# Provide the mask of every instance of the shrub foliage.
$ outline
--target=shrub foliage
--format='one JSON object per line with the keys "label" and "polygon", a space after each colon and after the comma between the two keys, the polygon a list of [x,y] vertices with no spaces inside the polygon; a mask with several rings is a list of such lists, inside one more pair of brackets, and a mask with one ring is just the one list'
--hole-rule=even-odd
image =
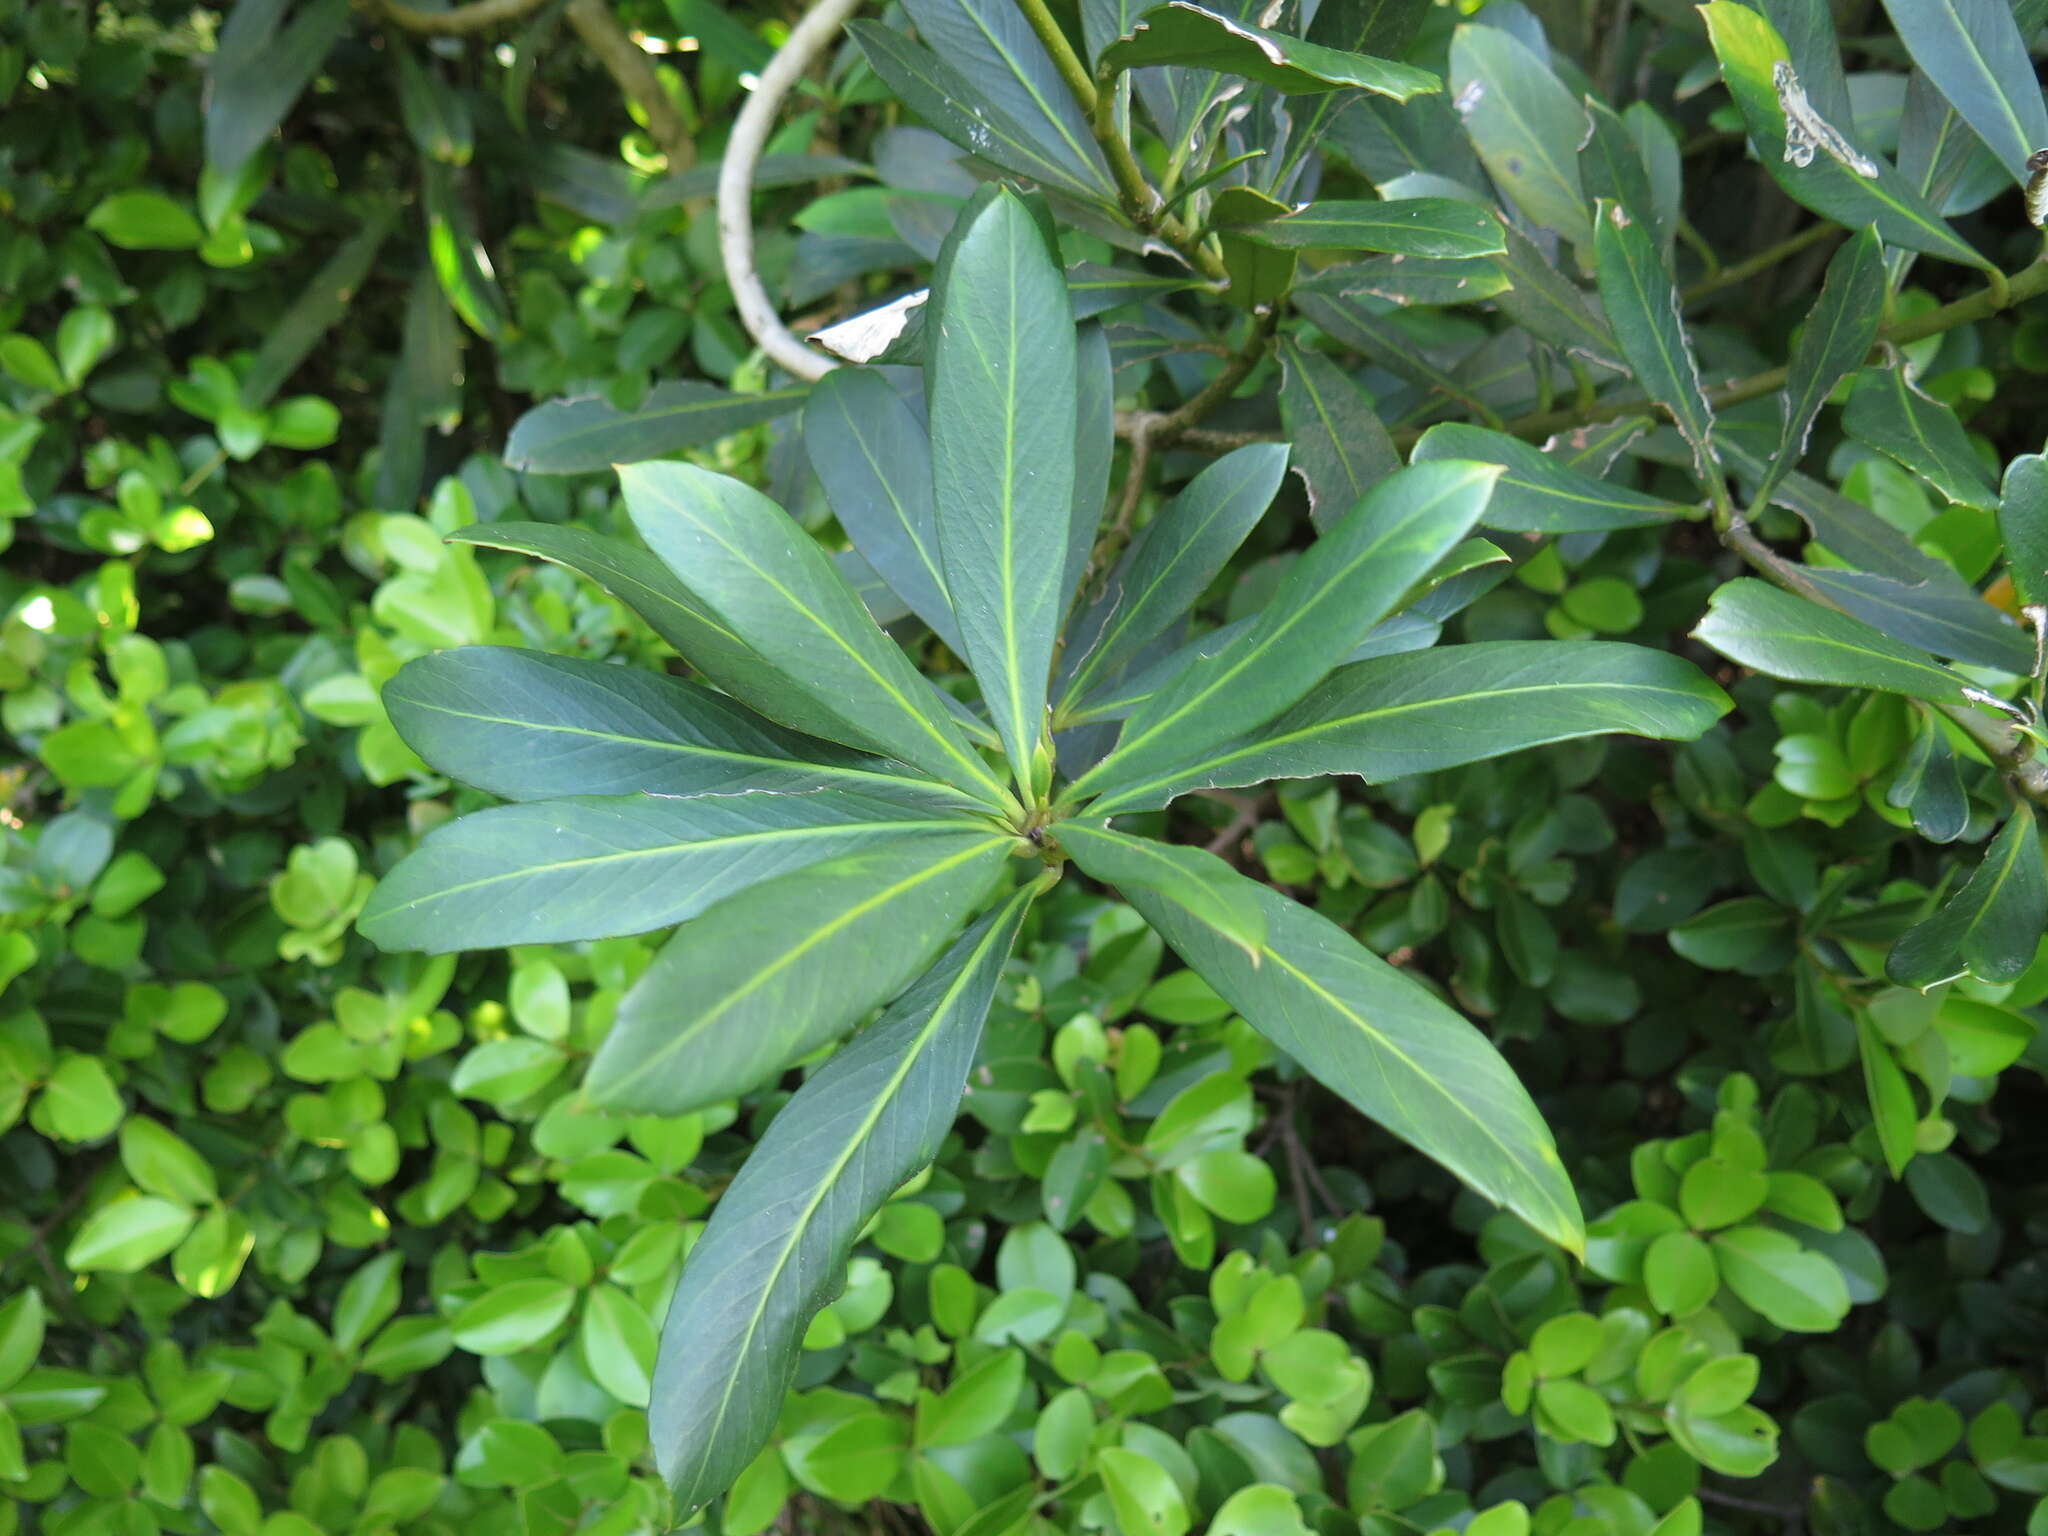
{"label": "shrub foliage", "polygon": [[1712,1],[1333,0],[1271,7],[917,0],[869,18],[709,4],[242,0],[227,11],[0,1],[0,723],[10,742],[0,876],[0,1536],[264,1536],[928,1530],[938,1536],[1692,1536],[1703,1531],[2048,1531],[2042,1207],[2048,513],[2038,380],[2048,369],[2048,109],[2034,71],[2048,0]]}

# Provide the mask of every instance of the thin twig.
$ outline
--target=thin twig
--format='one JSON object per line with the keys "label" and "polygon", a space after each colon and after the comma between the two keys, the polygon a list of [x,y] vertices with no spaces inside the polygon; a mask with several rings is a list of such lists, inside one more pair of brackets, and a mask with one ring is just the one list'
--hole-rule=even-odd
{"label": "thin twig", "polygon": [[431,36],[458,36],[471,34],[521,19],[539,9],[548,0],[474,0],[445,11],[425,10],[393,0],[376,0],[372,7],[376,14],[408,31]]}
{"label": "thin twig", "polygon": [[1846,232],[1839,226],[1827,223],[1817,223],[1737,263],[1721,268],[1684,289],[1681,296],[1687,304],[1721,290],[1744,282],[1817,244],[1841,237]]}
{"label": "thin twig", "polygon": [[628,97],[638,104],[646,118],[650,137],[668,160],[672,172],[687,169],[694,161],[694,143],[644,53],[623,30],[604,0],[570,0],[564,14],[574,30]]}

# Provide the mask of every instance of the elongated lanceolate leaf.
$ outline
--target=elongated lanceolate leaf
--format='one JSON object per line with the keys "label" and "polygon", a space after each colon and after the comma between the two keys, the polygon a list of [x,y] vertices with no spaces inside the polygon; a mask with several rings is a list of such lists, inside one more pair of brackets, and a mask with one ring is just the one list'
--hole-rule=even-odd
{"label": "elongated lanceolate leaf", "polygon": [[1510,531],[1554,534],[1666,525],[1689,509],[1570,469],[1557,458],[1507,434],[1460,423],[1442,423],[1427,430],[1412,451],[1414,463],[1451,459],[1497,463],[1504,468],[1482,520],[1485,526]]}
{"label": "elongated lanceolate leaf", "polygon": [[1427,71],[1381,59],[1322,46],[1226,16],[1183,0],[1146,10],[1132,32],[1103,50],[1102,64],[1118,70],[1160,65],[1181,65],[1243,76],[1291,94],[1314,94],[1353,87],[1401,101],[1442,88],[1441,82]]}
{"label": "elongated lanceolate leaf", "polygon": [[991,1002],[1031,897],[1022,890],[968,931],[885,1015],[817,1070],[781,1110],[729,1187],[687,1260],[664,1326],[649,1425],[658,1463],[685,1516],[731,1484],[770,1436],[793,1377],[803,1336],[817,1312],[839,1292],[855,1239],[893,1194],[936,1156],[952,1125]]}
{"label": "elongated lanceolate leaf", "polygon": [[1072,609],[1102,522],[1115,448],[1115,366],[1107,332],[1102,324],[1083,323],[1076,330],[1076,420],[1073,497],[1066,556],[1058,593],[1058,609],[1063,619]]}
{"label": "elongated lanceolate leaf", "polygon": [[954,842],[973,825],[957,815],[943,818],[842,789],[807,793],[680,797],[653,795],[568,798],[496,807],[459,818],[433,831],[377,885],[360,921],[361,932],[383,948],[442,951],[596,939],[668,928],[762,881],[866,847],[932,837]]}
{"label": "elongated lanceolate leaf", "polygon": [[1549,1239],[1580,1252],[1585,1238],[1576,1199],[1539,1111],[1496,1049],[1467,1021],[1331,922],[1261,884],[1247,880],[1209,854],[1197,855],[1211,865],[1219,889],[1241,884],[1265,916],[1267,937],[1255,955],[1181,905],[1133,882],[1121,891],[1168,943],[1246,1020],[1347,1102],[1457,1175],[1481,1194],[1505,1205]]}
{"label": "elongated lanceolate leaf", "polygon": [[346,0],[305,0],[294,9],[290,0],[251,0],[228,11],[207,71],[204,137],[207,164],[217,173],[233,174],[268,138],[324,63],[332,47],[349,28],[350,8]]}
{"label": "elongated lanceolate leaf", "polygon": [[883,760],[778,727],[712,689],[657,673],[510,647],[476,646],[441,652],[409,662],[383,689],[383,703],[402,739],[438,771],[507,800],[534,800],[573,795],[698,795],[793,794],[828,788],[871,793],[939,808],[977,809],[980,802],[936,782],[906,777]]}
{"label": "elongated lanceolate leaf", "polygon": [[2043,851],[2032,807],[2021,801],[1965,884],[1939,911],[1898,938],[1886,960],[1887,975],[1900,985],[1924,988],[1967,974],[1992,984],[2014,981],[2029,967],[2048,927],[2048,872],[2044,872]]}
{"label": "elongated lanceolate leaf", "polygon": [[1631,371],[1648,394],[1665,407],[1693,453],[1697,473],[1703,481],[1720,473],[1711,440],[1713,419],[1683,321],[1677,288],[1652,230],[1632,220],[1618,203],[1602,201],[1597,208],[1595,238],[1598,283],[1602,302]]}
{"label": "elongated lanceolate leaf", "polygon": [[1184,911],[1192,922],[1229,940],[1256,963],[1267,937],[1266,913],[1252,894],[1254,887],[1221,860],[1201,850],[1123,834],[1089,822],[1065,822],[1058,827],[1062,846],[1089,877],[1120,890],[1142,888],[1159,900]]}
{"label": "elongated lanceolate leaf", "polygon": [[1057,186],[1097,203],[1107,201],[1088,176],[1078,175],[1068,159],[1044,150],[1030,132],[987,100],[966,77],[939,56],[888,26],[856,19],[846,25],[873,69],[901,100],[940,133],[981,160],[1050,186]]}
{"label": "elongated lanceolate leaf", "polygon": [[1492,179],[1527,217],[1579,245],[1589,241],[1592,234],[1577,158],[1578,147],[1587,138],[1588,124],[1582,104],[1532,51],[1503,27],[1460,25],[1453,37],[1449,58],[1449,85],[1453,102],[1474,147]]}
{"label": "elongated lanceolate leaf", "polygon": [[622,410],[598,396],[549,401],[526,412],[513,426],[503,457],[510,467],[532,473],[561,474],[583,473],[663,457],[682,449],[710,443],[744,428],[790,413],[804,403],[808,385],[744,396],[700,381],[676,381],[655,386],[634,410]]}
{"label": "elongated lanceolate leaf", "polygon": [[1033,756],[1043,731],[1052,654],[1062,615],[1061,591],[1074,505],[1076,350],[1066,285],[1036,220],[1020,200],[1005,191],[989,201],[955,239],[936,318],[929,388],[933,471],[939,550],[966,654],[1020,784],[1031,782]]}
{"label": "elongated lanceolate leaf", "polygon": [[757,711],[813,736],[838,740],[845,732],[844,722],[784,676],[704,608],[653,555],[638,547],[578,528],[542,523],[472,524],[449,535],[451,541],[522,553],[566,567],[594,582],[633,611],[711,681]]}
{"label": "elongated lanceolate leaf", "polygon": [[1254,241],[1290,249],[1323,249],[1387,252],[1427,258],[1476,258],[1506,251],[1500,223],[1484,209],[1456,199],[1421,197],[1379,201],[1316,201],[1285,217],[1240,227],[1237,232]]}
{"label": "elongated lanceolate leaf", "polygon": [[1220,654],[1194,664],[1132,714],[1114,752],[1073,787],[1077,798],[1092,791],[1114,794],[1121,785],[1143,780],[1187,756],[1259,726],[1301,698],[1465,536],[1480,518],[1500,472],[1498,466],[1448,462],[1408,467],[1384,481],[1294,562],[1276,594],[1241,638]]}
{"label": "elongated lanceolate leaf", "polygon": [[2009,0],[1884,0],[1884,8],[1914,61],[2018,181],[2026,181],[2028,156],[2048,144],[2048,112],[2028,49],[2015,20]]}
{"label": "elongated lanceolate leaf", "polygon": [[300,296],[278,321],[273,322],[242,379],[240,397],[243,404],[257,410],[266,406],[328,332],[342,319],[371,269],[398,215],[394,203],[379,203],[362,218],[362,227],[324,263]]}
{"label": "elongated lanceolate leaf", "polygon": [[[1844,124],[1823,122],[1837,141],[1833,149],[1814,149],[1810,133],[1793,150],[1805,163],[1787,160],[1788,106],[1778,87],[1780,63],[1791,72],[1787,88],[1801,92],[1791,103],[1797,107],[1805,96],[1782,39],[1766,18],[1735,0],[1713,0],[1699,8],[1726,80],[1763,167],[1793,199],[1850,229],[1872,225],[1886,244],[1936,255],[1946,260],[1981,268],[1990,264],[1956,235],[1939,213],[1896,169],[1846,139]],[[1803,109],[1816,112],[1807,98]]]}
{"label": "elongated lanceolate leaf", "polygon": [[875,570],[950,649],[960,649],[960,637],[943,577],[932,496],[931,453],[927,432],[906,403],[879,374],[842,367],[818,382],[803,410],[804,445],[841,525]]}
{"label": "elongated lanceolate leaf", "polygon": [[1400,459],[1389,434],[1362,391],[1338,365],[1320,354],[1283,342],[1280,405],[1285,432],[1293,447],[1292,466],[1306,487],[1312,521],[1321,532],[1347,513],[1371,487],[1400,468]]}
{"label": "elongated lanceolate leaf", "polygon": [[1039,150],[1065,167],[1070,178],[1113,200],[1116,186],[1087,122],[1044,47],[1014,0],[906,0],[905,7],[923,43],[975,88],[976,96],[1022,128]]}
{"label": "elongated lanceolate leaf", "polygon": [[1620,643],[1487,642],[1388,655],[1343,667],[1269,727],[1106,795],[1094,809],[1113,814],[1156,808],[1191,790],[1262,783],[1270,779],[1354,775],[1372,783],[1449,768],[1544,744],[1613,732],[1679,741],[1698,737],[1731,707],[1727,696],[1689,663],[1667,653]]}
{"label": "elongated lanceolate leaf", "polygon": [[1694,632],[1694,637],[1744,666],[1785,680],[1873,689],[1943,702],[1961,702],[1965,685],[1962,677],[1862,622],[1755,579],[1743,578],[1725,584],[1712,595],[1708,614]]}
{"label": "elongated lanceolate leaf", "polygon": [[1500,308],[1514,323],[1567,352],[1617,372],[1624,371],[1620,352],[1604,316],[1600,315],[1584,290],[1557,269],[1528,236],[1511,226],[1505,229],[1507,253],[1497,261],[1510,286],[1496,298]]}
{"label": "elongated lanceolate leaf", "polygon": [[1797,466],[1804,454],[1812,425],[1825,401],[1843,379],[1863,368],[1882,318],[1888,281],[1881,240],[1867,227],[1854,234],[1831,259],[1820,294],[1801,331],[1790,361],[1788,386],[1781,397],[1784,423],[1778,450],[1754,499],[1766,503],[1778,479]]}
{"label": "elongated lanceolate leaf", "polygon": [[627,509],[642,537],[702,608],[798,690],[843,723],[823,735],[898,758],[959,787],[1000,799],[1000,786],[921,675],[879,629],[826,555],[778,506],[739,482],[684,463],[626,466],[619,471]]}
{"label": "elongated lanceolate leaf", "polygon": [[1858,377],[1843,418],[1844,429],[1853,437],[1879,450],[1925,479],[1952,502],[1987,511],[1997,510],[1998,498],[1989,475],[1952,410],[1918,391],[1906,376],[1902,363],[1888,367],[1865,369]]}
{"label": "elongated lanceolate leaf", "polygon": [[2021,676],[2031,675],[2035,657],[2034,644],[2006,616],[1961,580],[1908,584],[1862,571],[1806,565],[1799,578],[1855,618],[1912,647],[1967,665],[1987,667]]}
{"label": "elongated lanceolate leaf", "polygon": [[1188,611],[1229,560],[1270,505],[1285,472],[1289,451],[1285,444],[1256,444],[1237,449],[1206,467],[1139,534],[1113,572],[1100,598],[1076,622],[1068,647],[1075,662],[1066,686],[1076,697],[1108,677]]}
{"label": "elongated lanceolate leaf", "polygon": [[847,855],[750,887],[677,930],[627,995],[590,1068],[586,1090],[599,1107],[678,1115],[755,1088],[769,1076],[835,1037],[907,985],[986,894],[1016,840],[968,830],[946,835],[919,835]]}
{"label": "elongated lanceolate leaf", "polygon": [[2014,589],[2023,607],[2048,607],[2048,456],[2032,454],[2016,457],[2009,463],[2003,482],[1998,521]]}

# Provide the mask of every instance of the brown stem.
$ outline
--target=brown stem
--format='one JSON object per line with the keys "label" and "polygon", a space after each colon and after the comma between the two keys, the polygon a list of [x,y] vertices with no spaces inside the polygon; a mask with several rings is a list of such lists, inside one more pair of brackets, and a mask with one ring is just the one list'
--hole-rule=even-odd
{"label": "brown stem", "polygon": [[474,0],[445,11],[425,10],[393,0],[375,0],[371,8],[386,20],[408,31],[430,36],[463,36],[519,20],[541,7],[547,0]]}
{"label": "brown stem", "polygon": [[631,40],[603,0],[571,0],[564,14],[572,27],[626,95],[638,104],[646,118],[650,137],[668,159],[671,170],[687,169],[695,160],[694,141],[660,83],[645,53]]}

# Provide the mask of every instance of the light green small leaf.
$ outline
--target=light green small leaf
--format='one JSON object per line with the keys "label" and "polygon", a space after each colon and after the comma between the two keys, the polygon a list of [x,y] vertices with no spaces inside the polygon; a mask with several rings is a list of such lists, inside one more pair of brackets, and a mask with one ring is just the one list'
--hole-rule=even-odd
{"label": "light green small leaf", "polygon": [[1098,1452],[1095,1462],[1120,1530],[1127,1536],[1184,1536],[1194,1522],[1181,1493],[1169,1472],[1154,1460],[1134,1450],[1114,1446]]}
{"label": "light green small leaf", "polygon": [[211,1204],[219,1195],[214,1168],[185,1141],[153,1119],[138,1115],[124,1120],[120,1132],[120,1153],[130,1177],[145,1191],[186,1207]]}
{"label": "light green small leaf", "polygon": [[195,1218],[191,1209],[158,1197],[142,1195],[117,1200],[98,1209],[87,1219],[66,1250],[64,1261],[68,1268],[82,1272],[103,1270],[126,1274],[140,1270],[170,1251],[182,1240]]}
{"label": "light green small leaf", "polygon": [[198,246],[206,236],[197,219],[182,204],[161,193],[143,190],[114,193],[97,204],[86,219],[86,226],[103,236],[109,243],[127,250],[187,250]]}
{"label": "light green small leaf", "polygon": [[1823,1255],[1803,1249],[1791,1235],[1761,1227],[1744,1225],[1716,1235],[1711,1241],[1723,1280],[1740,1299],[1779,1327],[1795,1332],[1831,1333],[1844,1319],[1851,1303],[1840,1270]]}
{"label": "light green small leaf", "polygon": [[46,1312],[40,1293],[32,1288],[21,1291],[0,1308],[0,1392],[4,1392],[22,1379],[35,1363],[41,1350],[46,1328]]}
{"label": "light green small leaf", "polygon": [[508,1281],[491,1289],[458,1310],[450,1325],[456,1346],[483,1357],[505,1355],[536,1347],[567,1319],[577,1297],[576,1289],[554,1278],[541,1277]]}
{"label": "light green small leaf", "polygon": [[593,1379],[610,1394],[633,1408],[645,1407],[650,1403],[658,1344],[658,1332],[641,1305],[616,1285],[601,1283],[592,1287],[585,1298],[579,1333],[579,1342],[583,1359]]}

